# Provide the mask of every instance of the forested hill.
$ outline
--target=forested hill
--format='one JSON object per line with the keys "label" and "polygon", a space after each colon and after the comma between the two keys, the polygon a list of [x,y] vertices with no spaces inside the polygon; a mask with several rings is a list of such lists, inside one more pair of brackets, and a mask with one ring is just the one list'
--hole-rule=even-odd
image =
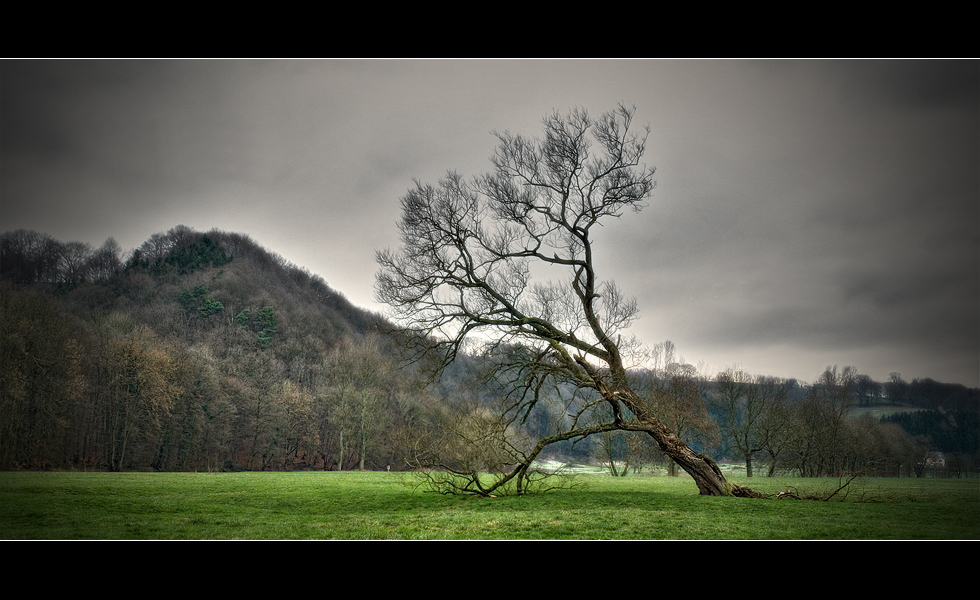
{"label": "forested hill", "polygon": [[111,238],[100,248],[94,249],[80,242],[63,243],[45,234],[22,230],[4,233],[0,239],[0,276],[6,281],[35,284],[34,288],[56,293],[65,306],[131,313],[141,321],[156,327],[168,323],[179,331],[189,325],[186,312],[174,310],[174,298],[185,309],[189,308],[186,292],[210,302],[211,314],[202,309],[197,315],[213,323],[234,318],[243,310],[281,303],[280,312],[284,318],[306,319],[331,328],[337,333],[351,332],[364,333],[379,324],[379,317],[350,304],[342,294],[330,288],[323,279],[261,247],[246,235],[212,230],[204,234],[183,226],[178,226],[165,233],[155,234],[127,257],[123,257],[117,243]]}
{"label": "forested hill", "polygon": [[[113,238],[96,248],[24,229],[0,234],[0,469],[165,470],[401,469],[425,440],[427,449],[448,447],[441,434],[458,429],[486,433],[485,409],[500,393],[500,387],[479,378],[483,360],[462,355],[435,385],[422,386],[397,355],[385,318],[354,306],[322,279],[259,246],[246,235],[217,231],[199,232],[180,226],[153,236],[125,257]],[[812,386],[772,379],[772,389],[786,389],[770,413],[784,437],[778,439],[769,464],[821,476],[843,461],[877,463],[883,472],[899,473],[898,465],[923,464],[924,448],[970,457],[977,457],[977,403],[980,391],[925,380],[873,383],[849,370],[832,368]],[[735,381],[729,387],[699,380],[693,371],[635,372],[639,387],[671,419],[692,425],[682,432],[687,439],[739,461],[734,431],[716,440],[719,424],[730,424],[723,401],[747,402],[768,386]],[[522,432],[534,440],[551,434],[555,423],[568,417],[567,400],[557,388],[523,421]],[[615,447],[601,435],[552,448],[578,461],[623,459],[623,452],[644,453],[620,439]],[[886,399],[910,408],[883,425],[856,419],[850,428],[823,427],[847,405],[873,408]],[[868,450],[869,439],[888,440]]]}
{"label": "forested hill", "polygon": [[374,441],[391,433],[378,422],[355,433],[355,404],[406,402],[402,388],[409,383],[393,367],[382,317],[352,305],[321,278],[260,247],[246,235],[217,231],[199,232],[180,226],[153,236],[125,258],[111,237],[100,249],[76,242],[63,243],[43,233],[22,230],[4,233],[0,239],[0,293],[2,304],[2,371],[0,377],[0,468],[218,469],[223,468],[287,468],[299,464],[322,468],[348,467],[347,461],[369,462],[361,467],[382,467],[393,460]]}

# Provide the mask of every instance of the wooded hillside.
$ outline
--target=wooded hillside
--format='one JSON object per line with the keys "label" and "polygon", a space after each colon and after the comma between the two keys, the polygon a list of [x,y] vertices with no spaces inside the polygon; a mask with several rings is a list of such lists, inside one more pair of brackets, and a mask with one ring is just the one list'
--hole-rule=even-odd
{"label": "wooded hillside", "polygon": [[[246,235],[215,230],[204,233],[180,226],[153,236],[125,257],[111,238],[98,249],[25,230],[3,233],[0,245],[0,469],[178,470],[403,469],[422,442],[481,421],[502,390],[481,379],[480,358],[462,356],[439,381],[427,385],[399,357],[390,324],[382,317],[354,306],[322,279],[259,246]],[[933,449],[972,457],[976,468],[977,413],[978,391],[925,380],[906,383],[898,376],[881,385],[851,370],[806,386],[794,381],[777,381],[794,423],[805,425],[822,406],[871,406],[895,399],[929,414],[889,418],[906,432],[896,438],[886,423],[864,421],[835,438],[801,464],[798,443],[816,448],[814,438],[784,434],[777,444],[751,452],[773,452],[768,461],[804,472],[813,464],[889,464],[883,472],[898,473]],[[720,458],[744,459],[734,436],[749,433],[734,408],[744,405],[760,386],[706,381],[688,365],[677,365],[665,356],[664,371],[636,374],[690,442]],[[614,473],[625,474],[624,464],[662,460],[655,449],[634,447],[626,438],[596,438],[554,448],[577,460],[607,462]],[[533,434],[548,434],[556,420],[567,417],[558,389],[553,399],[518,426]],[[857,440],[884,439],[877,447],[857,448]],[[829,390],[847,378],[843,396]],[[785,421],[780,431],[795,431]]]}
{"label": "wooded hillside", "polygon": [[422,407],[423,397],[406,372],[396,370],[383,318],[355,307],[319,278],[258,246],[245,235],[179,227],[153,236],[123,261],[113,240],[98,250],[61,243],[42,233],[20,231],[4,234],[2,242],[2,378],[0,382],[0,468],[44,468],[192,470],[316,468],[400,468],[393,444],[399,430]]}

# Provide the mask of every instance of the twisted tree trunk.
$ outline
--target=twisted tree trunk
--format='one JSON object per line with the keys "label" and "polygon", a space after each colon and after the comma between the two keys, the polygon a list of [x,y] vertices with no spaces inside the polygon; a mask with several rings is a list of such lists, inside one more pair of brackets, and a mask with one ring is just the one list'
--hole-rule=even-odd
{"label": "twisted tree trunk", "polygon": [[647,432],[657,443],[661,451],[691,476],[698,488],[701,495],[718,496],[732,496],[752,498],[762,498],[766,496],[748,488],[729,482],[722,473],[716,462],[708,456],[693,450],[681,439],[658,419],[650,413],[632,390],[628,390],[625,394],[616,394],[625,398],[624,403],[637,417],[637,426],[627,428]]}

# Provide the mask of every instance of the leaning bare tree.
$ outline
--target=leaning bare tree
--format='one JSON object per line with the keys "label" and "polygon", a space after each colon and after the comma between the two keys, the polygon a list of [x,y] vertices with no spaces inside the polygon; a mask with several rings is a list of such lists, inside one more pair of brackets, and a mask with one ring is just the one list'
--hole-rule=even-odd
{"label": "leaning bare tree", "polygon": [[640,134],[631,129],[635,108],[619,107],[594,119],[582,108],[545,117],[543,139],[496,132],[499,144],[491,159],[494,169],[469,181],[452,171],[435,186],[418,182],[402,199],[401,248],[378,252],[377,298],[392,308],[392,317],[414,335],[419,349],[439,357],[442,367],[480,343],[510,377],[513,394],[505,412],[514,422],[528,416],[548,386],[561,385],[577,399],[561,429],[535,443],[499,485],[532,477],[531,463],[547,445],[607,431],[640,431],[651,435],[663,452],[692,476],[702,495],[755,496],[754,492],[727,481],[713,460],[691,449],[629,385],[629,371],[641,348],[622,334],[638,313],[635,301],[623,295],[613,282],[600,280],[593,253],[596,226],[629,210],[639,211],[654,188],[653,169],[641,164],[649,129]]}

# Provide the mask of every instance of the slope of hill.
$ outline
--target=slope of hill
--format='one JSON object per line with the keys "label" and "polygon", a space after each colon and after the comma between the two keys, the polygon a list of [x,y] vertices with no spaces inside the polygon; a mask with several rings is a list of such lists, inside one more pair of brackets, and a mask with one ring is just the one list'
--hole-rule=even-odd
{"label": "slope of hill", "polygon": [[0,421],[0,468],[219,469],[329,468],[386,465],[395,460],[392,449],[382,447],[399,423],[380,415],[407,410],[418,395],[403,393],[410,379],[395,371],[383,318],[354,306],[319,278],[260,247],[245,235],[215,231],[204,233],[178,227],[150,238],[127,258],[83,248],[72,249],[40,233],[19,231],[3,235],[0,256],[3,328]]}

